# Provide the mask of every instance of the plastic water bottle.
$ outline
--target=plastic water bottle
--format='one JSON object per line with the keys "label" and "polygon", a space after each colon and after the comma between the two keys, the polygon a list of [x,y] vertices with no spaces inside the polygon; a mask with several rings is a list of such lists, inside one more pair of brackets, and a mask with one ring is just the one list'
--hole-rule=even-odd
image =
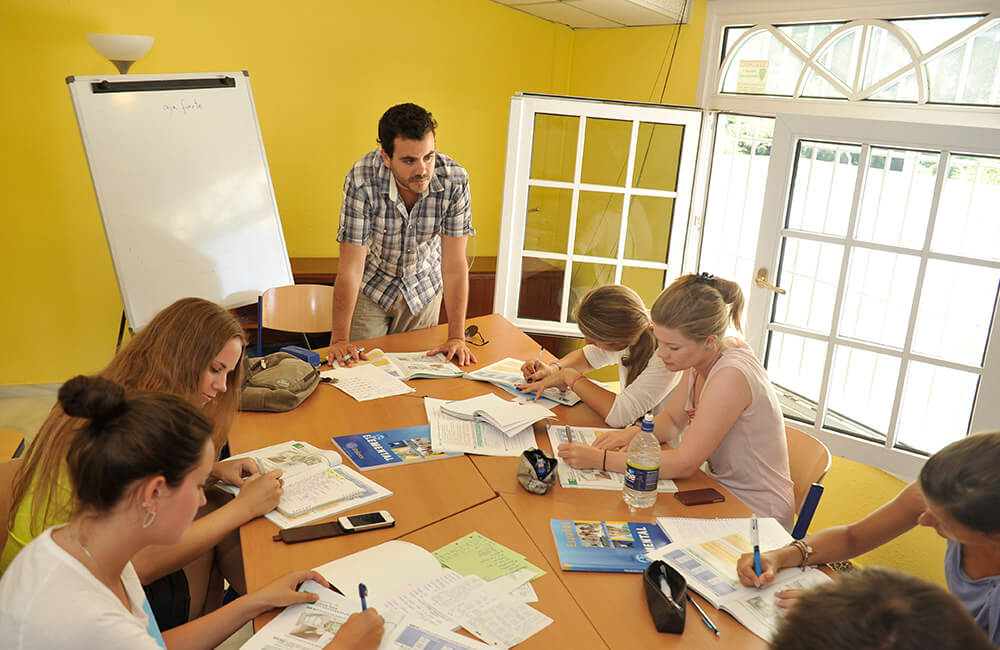
{"label": "plastic water bottle", "polygon": [[657,490],[661,448],[659,442],[653,433],[654,425],[652,413],[647,413],[642,421],[640,433],[633,438],[627,450],[627,462],[623,492],[624,500],[631,510],[649,508],[654,505],[657,497]]}

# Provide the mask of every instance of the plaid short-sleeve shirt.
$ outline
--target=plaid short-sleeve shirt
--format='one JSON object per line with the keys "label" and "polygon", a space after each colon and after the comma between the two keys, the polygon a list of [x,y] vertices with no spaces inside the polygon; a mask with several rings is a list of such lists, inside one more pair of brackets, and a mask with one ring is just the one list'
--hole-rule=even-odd
{"label": "plaid short-sleeve shirt", "polygon": [[369,247],[360,290],[387,311],[401,290],[411,313],[418,313],[442,288],[441,261],[441,235],[460,237],[471,233],[471,203],[468,174],[465,169],[451,158],[438,152],[435,156],[435,169],[427,190],[408,212],[391,173],[383,163],[379,149],[375,149],[356,162],[346,176],[337,241]]}

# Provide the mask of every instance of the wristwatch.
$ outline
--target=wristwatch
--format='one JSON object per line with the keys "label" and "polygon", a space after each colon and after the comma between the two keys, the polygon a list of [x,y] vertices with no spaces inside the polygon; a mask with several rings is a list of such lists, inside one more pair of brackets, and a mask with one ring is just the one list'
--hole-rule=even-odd
{"label": "wristwatch", "polygon": [[808,543],[803,540],[795,540],[789,545],[794,547],[799,551],[801,558],[800,567],[804,572],[807,567],[808,561],[813,551],[813,549]]}

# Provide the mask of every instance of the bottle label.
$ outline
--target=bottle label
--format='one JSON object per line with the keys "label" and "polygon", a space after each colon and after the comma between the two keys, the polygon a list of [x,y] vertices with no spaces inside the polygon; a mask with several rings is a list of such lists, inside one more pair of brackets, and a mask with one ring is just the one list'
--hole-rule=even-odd
{"label": "bottle label", "polygon": [[658,481],[658,466],[650,468],[646,467],[641,467],[628,463],[626,467],[625,476],[625,485],[630,489],[643,492],[654,491],[657,489]]}

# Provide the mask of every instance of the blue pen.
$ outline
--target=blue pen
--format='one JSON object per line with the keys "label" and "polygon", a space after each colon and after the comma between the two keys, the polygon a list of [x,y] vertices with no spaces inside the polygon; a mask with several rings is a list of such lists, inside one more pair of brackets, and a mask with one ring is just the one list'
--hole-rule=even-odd
{"label": "blue pen", "polygon": [[755,575],[760,576],[762,572],[760,561],[759,536],[758,521],[756,516],[754,513],[751,518],[751,542],[753,547],[754,557],[754,565]]}
{"label": "blue pen", "polygon": [[359,583],[358,589],[361,602],[361,607],[362,611],[365,611],[367,607],[366,602],[366,598],[368,594],[367,587],[363,583]]}

